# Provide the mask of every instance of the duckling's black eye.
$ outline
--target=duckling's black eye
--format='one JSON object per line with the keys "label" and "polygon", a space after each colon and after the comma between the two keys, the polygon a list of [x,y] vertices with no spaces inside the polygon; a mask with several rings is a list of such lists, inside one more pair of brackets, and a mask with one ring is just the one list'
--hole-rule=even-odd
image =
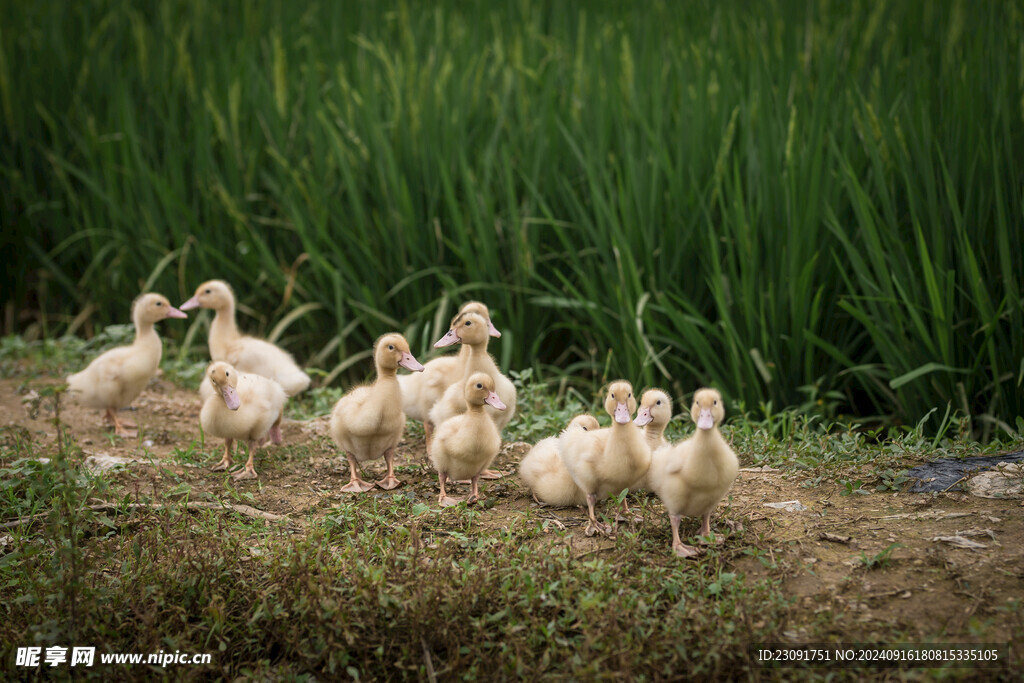
{"label": "duckling's black eye", "polygon": [[476,386],[476,388],[480,389],[482,388],[482,384],[481,383],[477,383]]}
{"label": "duckling's black eye", "polygon": [[157,301],[156,304],[156,306],[162,306],[162,302]]}
{"label": "duckling's black eye", "polygon": [[225,372],[225,376],[228,377],[230,376],[230,373],[229,372]]}
{"label": "duckling's black eye", "polygon": [[210,289],[206,289],[204,293],[207,294],[213,293],[212,292],[212,290]]}
{"label": "duckling's black eye", "polygon": [[389,351],[392,351],[396,348],[392,345],[389,345],[388,348]]}
{"label": "duckling's black eye", "polygon": [[467,326],[467,327],[472,325],[472,322],[470,321],[466,321],[465,326]]}
{"label": "duckling's black eye", "polygon": [[713,405],[717,406],[718,401],[716,400],[714,400],[713,403]]}
{"label": "duckling's black eye", "polygon": [[656,403],[656,405],[660,405],[663,403],[659,400],[657,400]]}

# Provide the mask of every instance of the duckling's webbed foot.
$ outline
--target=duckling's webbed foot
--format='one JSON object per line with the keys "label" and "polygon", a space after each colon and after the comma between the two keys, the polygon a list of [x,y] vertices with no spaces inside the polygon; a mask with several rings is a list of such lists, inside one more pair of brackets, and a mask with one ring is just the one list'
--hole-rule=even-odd
{"label": "duckling's webbed foot", "polygon": [[447,480],[447,472],[439,472],[439,495],[438,502],[441,507],[450,507],[458,504],[459,501],[447,495],[445,484]]}
{"label": "duckling's webbed foot", "polygon": [[231,465],[231,447],[234,440],[228,439],[225,442],[225,446],[224,453],[221,460],[211,468],[211,471],[224,471],[229,469]]}
{"label": "duckling's webbed foot", "polygon": [[248,468],[248,467],[239,470],[231,475],[235,480],[242,480],[257,479],[258,475],[254,468]]}
{"label": "duckling's webbed foot", "polygon": [[675,554],[680,557],[687,558],[699,556],[704,550],[679,542],[674,544],[673,542],[672,549]]}
{"label": "duckling's webbed foot", "polygon": [[712,533],[710,526],[710,514],[704,516],[702,525],[700,531],[700,543],[703,545],[722,545],[726,540],[722,537]]}
{"label": "duckling's webbed foot", "polygon": [[353,454],[347,454],[350,470],[350,482],[339,489],[344,492],[357,493],[365,493],[373,488],[374,484],[361,479],[358,474],[358,466]]}
{"label": "duckling's webbed foot", "polygon": [[592,493],[587,495],[588,515],[590,522],[585,530],[585,534],[589,537],[597,533],[607,536],[612,536],[612,530],[609,525],[599,522],[596,518],[595,511],[595,507],[597,500],[597,495]]}
{"label": "duckling's webbed foot", "polygon": [[492,480],[499,479],[503,477],[507,476],[508,473],[504,471],[488,469],[485,469],[480,473],[479,478],[487,480]]}
{"label": "duckling's webbed foot", "polygon": [[387,474],[383,479],[376,482],[376,485],[385,490],[390,490],[398,487],[402,483],[394,476],[394,466],[393,461],[394,449],[390,448],[383,454],[387,465]]}

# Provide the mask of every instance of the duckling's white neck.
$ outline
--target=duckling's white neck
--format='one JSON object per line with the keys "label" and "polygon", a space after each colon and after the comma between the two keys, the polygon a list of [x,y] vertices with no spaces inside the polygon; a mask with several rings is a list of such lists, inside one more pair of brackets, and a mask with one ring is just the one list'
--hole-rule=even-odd
{"label": "duckling's white neck", "polygon": [[152,354],[156,355],[159,363],[159,358],[162,353],[162,345],[153,322],[139,319],[135,319],[136,335],[133,344],[134,347],[143,349]]}
{"label": "duckling's white neck", "polygon": [[235,305],[232,301],[221,308],[215,310],[215,315],[210,327],[209,342],[210,352],[212,360],[225,360],[227,353],[227,347],[240,337],[235,320]]}
{"label": "duckling's white neck", "polygon": [[665,425],[657,425],[650,423],[644,427],[644,435],[649,444],[653,445],[654,444],[660,443],[665,429]]}
{"label": "duckling's white neck", "polygon": [[487,338],[481,343],[468,345],[469,350],[469,354],[464,364],[464,379],[466,380],[476,372],[483,372],[492,375],[497,371],[493,358],[487,353]]}

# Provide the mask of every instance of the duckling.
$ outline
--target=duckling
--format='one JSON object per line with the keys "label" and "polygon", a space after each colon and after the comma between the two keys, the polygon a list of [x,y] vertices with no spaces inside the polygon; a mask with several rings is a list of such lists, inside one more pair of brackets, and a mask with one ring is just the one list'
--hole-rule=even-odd
{"label": "duckling", "polygon": [[240,372],[230,364],[222,361],[214,361],[208,368],[206,376],[215,392],[205,400],[200,413],[200,423],[205,433],[225,439],[225,449],[221,461],[211,469],[218,472],[229,469],[232,462],[232,445],[235,440],[247,441],[248,457],[245,467],[232,475],[236,480],[253,479],[259,477],[254,467],[254,453],[272,429],[280,425],[287,396],[283,388],[275,381],[256,374]]}
{"label": "duckling", "polygon": [[696,392],[690,414],[698,428],[690,438],[673,446],[661,447],[653,454],[648,483],[662,501],[669,513],[673,536],[672,549],[680,557],[689,557],[698,554],[698,549],[681,542],[679,534],[679,526],[682,516],[702,516],[701,536],[710,535],[710,514],[727,493],[738,473],[738,458],[717,428],[726,414],[720,393],[713,389],[703,388]]}
{"label": "duckling", "polygon": [[[483,372],[493,378],[497,393],[508,409],[504,411],[497,411],[488,406],[485,410],[495,423],[500,434],[515,413],[516,399],[516,390],[512,382],[499,371],[492,357],[487,353],[488,333],[486,320],[476,313],[466,312],[456,317],[449,332],[434,345],[439,348],[459,343],[469,346],[470,354],[465,366],[465,379],[477,372]],[[451,417],[465,412],[467,408],[461,385],[457,383],[448,387],[446,391],[430,410],[429,420],[437,426]],[[487,470],[480,475],[485,479],[495,479],[501,477],[504,473]]]}
{"label": "duckling", "polygon": [[500,411],[507,407],[496,392],[494,380],[486,373],[478,372],[472,374],[463,385],[463,392],[467,410],[444,421],[437,428],[430,457],[438,473],[440,490],[439,503],[442,507],[454,505],[458,502],[447,495],[445,485],[448,478],[470,479],[472,488],[466,503],[475,503],[479,498],[478,481],[482,472],[496,456],[501,446],[501,439],[496,425],[484,411],[485,404]]}
{"label": "duckling", "polygon": [[387,476],[375,484],[384,489],[393,489],[401,483],[394,475],[394,450],[401,438],[405,423],[400,388],[395,374],[399,366],[420,373],[424,368],[412,355],[406,339],[398,333],[388,333],[379,338],[375,344],[374,355],[377,378],[372,385],[357,387],[340,398],[332,411],[329,427],[333,440],[347,454],[350,470],[350,482],[340,489],[346,492],[361,493],[372,489],[374,485],[361,479],[358,472],[358,463],[384,456],[387,466]]}
{"label": "duckling", "polygon": [[560,506],[586,506],[586,494],[576,485],[561,459],[558,448],[560,439],[571,431],[594,431],[599,429],[599,423],[593,415],[582,414],[573,418],[560,435],[546,438],[538,442],[526,455],[520,463],[519,473],[525,484],[531,489],[534,499],[539,503]]}
{"label": "duckling", "polygon": [[[299,368],[290,354],[272,343],[239,333],[235,319],[235,299],[232,289],[225,281],[211,280],[200,285],[192,298],[181,305],[182,311],[201,307],[215,310],[215,315],[209,331],[208,344],[212,361],[227,361],[241,372],[258,374],[274,380],[280,384],[288,396],[294,396],[308,388],[310,381],[309,376]],[[207,397],[212,393],[208,388],[201,391],[201,396]]]}
{"label": "duckling", "polygon": [[[672,417],[672,403],[670,397],[663,391],[659,389],[649,389],[643,393],[634,424],[644,429],[645,438],[652,452],[661,447],[669,444],[663,433]],[[648,488],[646,476],[630,487],[631,491]]]}
{"label": "duckling", "polygon": [[[429,419],[430,410],[449,386],[461,382],[464,378],[464,368],[470,354],[470,347],[464,345],[457,354],[433,359],[426,363],[423,373],[397,376],[402,391],[403,407],[406,417],[423,422],[426,441],[431,441],[434,424]],[[498,338],[501,334],[490,320],[489,308],[481,302],[469,301],[461,306],[452,323],[463,313],[470,312],[478,314],[486,320],[489,335]]]}
{"label": "duckling", "polygon": [[187,318],[186,314],[172,306],[167,298],[159,294],[148,293],[135,298],[131,308],[136,334],[133,344],[108,350],[94,359],[85,369],[67,377],[68,388],[72,396],[85,406],[105,410],[105,421],[114,424],[116,436],[129,437],[138,435],[131,424],[124,424],[118,419],[116,411],[130,404],[141,392],[158,369],[162,354],[162,344],[153,324],[166,318]]}
{"label": "duckling", "polygon": [[610,536],[611,527],[597,521],[594,510],[597,501],[627,488],[644,476],[649,466],[651,454],[641,431],[631,424],[631,416],[637,406],[629,381],[619,380],[609,386],[604,403],[606,412],[613,417],[612,427],[595,431],[567,432],[559,444],[559,453],[572,479],[586,495],[590,523],[586,530],[587,536],[598,532]]}

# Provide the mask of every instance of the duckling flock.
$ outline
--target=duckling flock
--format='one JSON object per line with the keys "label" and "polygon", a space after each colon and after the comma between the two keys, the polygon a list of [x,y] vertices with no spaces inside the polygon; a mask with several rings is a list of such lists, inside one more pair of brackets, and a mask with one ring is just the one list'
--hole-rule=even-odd
{"label": "duckling flock", "polygon": [[[459,309],[446,334],[433,345],[437,348],[460,344],[460,352],[419,364],[401,333],[384,334],[374,343],[375,382],[349,390],[335,405],[330,415],[330,436],[348,458],[349,482],[340,490],[358,495],[377,487],[390,490],[401,485],[394,472],[394,455],[408,417],[423,422],[429,457],[438,474],[440,506],[457,505],[446,486],[452,481],[470,481],[469,505],[480,499],[479,480],[499,478],[506,474],[489,469],[502,446],[501,432],[516,413],[516,389],[487,352],[490,337],[501,337],[484,303],[468,302]],[[672,415],[672,399],[660,389],[647,389],[637,402],[631,383],[622,379],[608,385],[603,404],[613,423],[602,429],[594,415],[576,415],[561,433],[539,441],[522,460],[518,474],[540,504],[588,507],[587,535],[612,533],[612,528],[596,518],[595,504],[625,490],[647,489],[657,494],[668,512],[672,531],[672,551],[685,558],[700,551],[682,542],[678,528],[683,517],[701,517],[700,537],[711,536],[710,514],[727,493],[738,472],[738,458],[717,428],[726,414],[720,392],[707,388],[697,391],[689,414],[698,427],[692,437],[672,445],[663,436]],[[137,397],[158,369],[163,347],[153,325],[164,318],[186,318],[184,311],[202,307],[216,312],[207,339],[212,361],[199,388],[202,404],[199,420],[205,433],[225,440],[223,456],[212,470],[229,470],[235,441],[247,443],[248,461],[232,475],[237,479],[257,478],[253,457],[262,444],[282,442],[281,423],[287,398],[307,389],[311,380],[288,353],[269,342],[239,333],[235,320],[235,299],[230,285],[215,279],[198,286],[195,295],[176,309],[161,294],[143,294],[131,306],[136,333],[133,344],[104,352],[82,371],[68,377],[69,392],[85,406],[103,410],[119,436],[135,436],[134,425],[123,423],[116,413]],[[359,464],[384,457],[388,470],[383,479],[371,483],[360,478]],[[623,497],[623,514],[631,514]],[[413,374],[398,376],[399,367]]]}

